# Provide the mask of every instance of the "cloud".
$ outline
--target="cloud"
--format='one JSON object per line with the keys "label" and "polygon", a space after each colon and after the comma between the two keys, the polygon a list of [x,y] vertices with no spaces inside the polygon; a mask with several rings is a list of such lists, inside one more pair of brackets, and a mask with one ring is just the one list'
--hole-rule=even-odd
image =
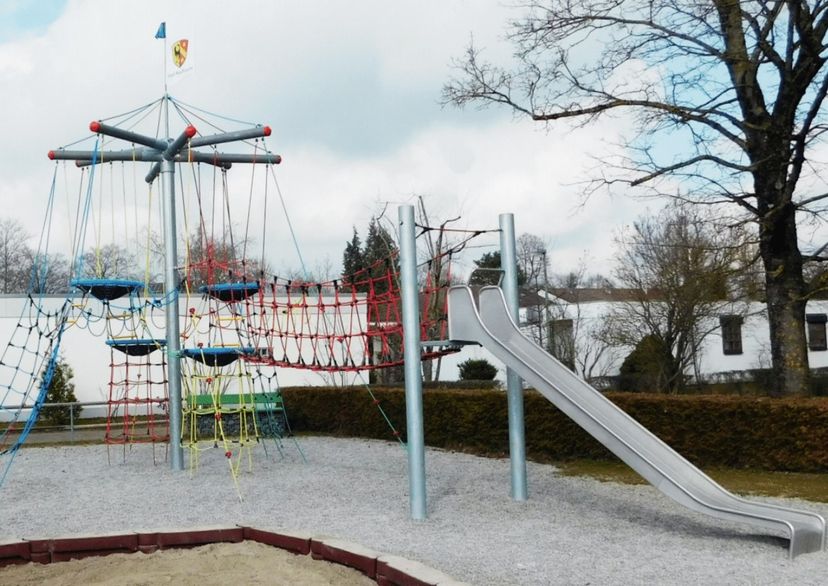
{"label": "cloud", "polygon": [[[592,169],[593,160],[585,154],[589,145],[620,130],[613,123],[554,135],[539,131],[530,123],[501,121],[474,128],[448,126],[426,129],[394,153],[353,162],[331,153],[301,150],[285,161],[280,173],[293,218],[302,242],[313,250],[329,249],[340,255],[354,225],[364,233],[368,218],[389,202],[392,221],[396,221],[395,205],[403,203],[416,204],[415,196],[422,196],[435,225],[439,218],[463,217],[451,227],[473,230],[496,230],[500,213],[514,213],[517,233],[527,232],[551,238],[555,246],[549,252],[556,270],[573,270],[587,249],[605,273],[608,269],[613,225],[633,219],[640,210],[640,203],[619,196],[610,203],[598,196],[584,202],[578,184]],[[497,233],[481,237],[476,243],[497,246]],[[483,251],[474,249],[469,255],[476,259]],[[471,259],[465,258],[466,267],[471,267]]]}
{"label": "cloud", "polygon": [[[122,112],[157,98],[162,93],[162,42],[153,38],[159,22],[166,21],[169,41],[190,34],[196,74],[170,89],[179,99],[231,117],[269,124],[275,131],[268,144],[285,159],[276,172],[303,257],[311,267],[328,259],[337,266],[353,225],[364,231],[370,217],[390,201],[392,223],[397,216],[393,206],[423,194],[433,220],[462,214],[461,225],[470,228],[496,228],[498,213],[514,212],[518,233],[531,232],[552,240],[554,269],[572,268],[587,249],[600,265],[606,264],[612,227],[626,220],[637,206],[620,197],[609,202],[597,197],[580,207],[580,193],[573,185],[585,177],[594,163],[583,153],[601,151],[600,141],[617,136],[625,124],[615,121],[567,133],[516,120],[505,110],[442,109],[437,102],[452,58],[461,56],[473,31],[477,45],[488,47],[490,57],[506,58],[509,45],[500,42],[505,23],[515,13],[496,2],[453,1],[336,3],[114,2],[75,0],[41,33],[0,43],[0,88],[5,98],[0,118],[8,144],[0,161],[0,202],[35,234],[40,230],[53,169],[45,155],[48,150],[84,136],[89,121]],[[262,217],[263,201],[257,200],[254,226],[267,221],[266,244],[277,267],[299,268],[291,233],[275,193],[270,193],[266,218]],[[231,172],[233,214],[245,218],[250,174],[239,166]],[[144,165],[133,188],[129,173],[124,181],[145,202]],[[74,197],[79,186],[67,167],[68,184],[60,189]],[[118,186],[118,170],[99,177]],[[68,210],[56,235],[69,233]],[[129,206],[125,213],[135,216],[147,213]],[[103,225],[102,236],[120,233]],[[185,123],[173,120],[173,135]],[[496,234],[480,238],[495,245]]]}

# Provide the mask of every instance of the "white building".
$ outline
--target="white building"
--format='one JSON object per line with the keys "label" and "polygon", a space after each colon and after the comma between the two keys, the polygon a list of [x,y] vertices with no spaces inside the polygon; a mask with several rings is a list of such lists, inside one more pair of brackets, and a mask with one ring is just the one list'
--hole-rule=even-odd
{"label": "white building", "polygon": [[[635,299],[631,291],[623,289],[555,289],[545,299],[532,293],[522,293],[520,307],[520,327],[526,335],[572,365],[579,375],[600,385],[606,377],[616,376],[625,357],[632,351],[633,347],[610,347],[595,338],[615,305]],[[708,332],[696,357],[696,364],[687,375],[705,382],[725,380],[739,380],[749,375],[748,371],[771,368],[769,329],[765,304],[755,301],[730,305],[700,329]],[[826,325],[828,321],[828,300],[810,300],[806,310],[806,331],[809,353],[809,364],[812,369],[828,368],[828,345],[826,341]],[[483,358],[499,367],[498,380],[505,381],[505,368],[489,353],[478,346],[467,346],[459,353],[442,359],[441,380],[455,380],[458,376],[458,364],[469,358]]]}
{"label": "white building", "polygon": [[[705,336],[696,357],[694,371],[685,373],[707,382],[722,378],[739,378],[751,370],[771,368],[769,328],[765,303],[757,301],[726,303],[700,327]],[[575,339],[573,344],[580,354],[575,359],[579,373],[589,378],[617,374],[622,361],[632,348],[620,348],[605,352],[597,358],[595,335],[616,304],[633,302],[635,297],[631,291],[623,289],[578,289],[574,290],[555,290],[549,295],[547,332],[561,331],[565,335],[568,327]],[[828,319],[828,300],[810,300],[806,310],[806,332],[809,350],[809,363],[812,368],[828,367],[828,347],[826,343],[826,323]],[[533,314],[531,308],[526,315]],[[584,352],[592,353],[584,357]]]}

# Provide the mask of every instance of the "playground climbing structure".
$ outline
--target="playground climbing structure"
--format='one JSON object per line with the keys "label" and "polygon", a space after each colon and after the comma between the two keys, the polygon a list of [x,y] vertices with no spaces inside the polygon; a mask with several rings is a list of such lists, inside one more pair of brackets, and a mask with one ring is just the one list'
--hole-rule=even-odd
{"label": "playground climbing structure", "polygon": [[[186,447],[194,466],[205,450],[213,447],[225,454],[235,477],[254,446],[268,442],[281,452],[281,439],[289,430],[278,382],[280,368],[352,374],[401,366],[404,351],[399,268],[396,250],[351,274],[320,280],[281,276],[272,269],[273,250],[290,250],[273,236],[288,234],[302,265],[301,253],[274,170],[282,159],[267,148],[270,127],[219,117],[166,96],[127,113],[90,123],[91,136],[48,153],[55,167],[41,242],[34,265],[29,299],[0,363],[1,406],[0,456],[4,474],[37,419],[60,354],[62,336],[67,329],[99,338],[109,352],[106,441],[112,447],[136,443],[169,444],[170,466],[181,471]],[[445,247],[423,264],[421,338],[446,341],[446,294],[452,256],[479,232],[468,232],[454,247]],[[69,251],[68,268],[61,282],[51,270],[57,257],[50,248]],[[422,346],[422,358],[436,358],[456,349],[445,344]],[[41,301],[39,294],[70,289],[62,304]],[[49,242],[50,234],[63,234],[64,243]],[[65,195],[65,211],[56,206],[57,195]],[[285,214],[280,226],[274,217],[274,209]],[[70,218],[59,230],[56,217]],[[172,139],[168,128],[183,128]],[[433,228],[421,226],[423,236]]]}

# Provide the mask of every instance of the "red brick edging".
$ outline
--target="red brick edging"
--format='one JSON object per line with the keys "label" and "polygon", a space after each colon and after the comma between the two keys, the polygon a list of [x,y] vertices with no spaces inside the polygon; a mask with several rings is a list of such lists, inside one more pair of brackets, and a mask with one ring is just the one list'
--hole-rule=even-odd
{"label": "red brick edging", "polygon": [[381,586],[462,586],[461,582],[456,581],[443,573],[416,562],[395,556],[385,555],[351,542],[286,532],[272,532],[245,526],[220,526],[156,532],[130,533],[116,533],[94,536],[79,536],[44,539],[31,539],[0,541],[0,567],[33,562],[44,564],[117,553],[153,552],[172,548],[185,548],[220,542],[235,543],[248,540],[283,549],[298,555],[310,555],[316,559],[344,565],[360,571]]}

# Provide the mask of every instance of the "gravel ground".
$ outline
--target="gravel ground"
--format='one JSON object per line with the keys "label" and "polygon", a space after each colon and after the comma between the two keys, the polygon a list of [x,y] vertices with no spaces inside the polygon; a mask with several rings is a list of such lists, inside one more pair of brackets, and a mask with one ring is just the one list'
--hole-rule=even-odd
{"label": "gravel ground", "polygon": [[[788,561],[785,541],[753,533],[750,527],[720,522],[681,508],[650,487],[621,485],[559,476],[553,466],[528,464],[530,500],[520,504],[509,499],[509,462],[434,450],[427,451],[429,519],[419,523],[409,520],[406,452],[397,444],[376,441],[308,437],[299,440],[309,462],[304,464],[294,446],[286,442],[284,457],[254,452],[254,469],[239,476],[240,501],[221,450],[204,451],[195,474],[172,472],[163,460],[154,465],[150,446],[134,446],[123,460],[121,449],[114,449],[110,466],[105,445],[22,449],[0,493],[0,539],[48,537],[118,531],[143,531],[221,524],[246,524],[264,529],[301,531],[355,541],[378,551],[418,560],[464,581],[478,585],[593,584],[826,584],[828,552],[804,555]],[[828,505],[788,499],[767,499],[827,515]]]}

